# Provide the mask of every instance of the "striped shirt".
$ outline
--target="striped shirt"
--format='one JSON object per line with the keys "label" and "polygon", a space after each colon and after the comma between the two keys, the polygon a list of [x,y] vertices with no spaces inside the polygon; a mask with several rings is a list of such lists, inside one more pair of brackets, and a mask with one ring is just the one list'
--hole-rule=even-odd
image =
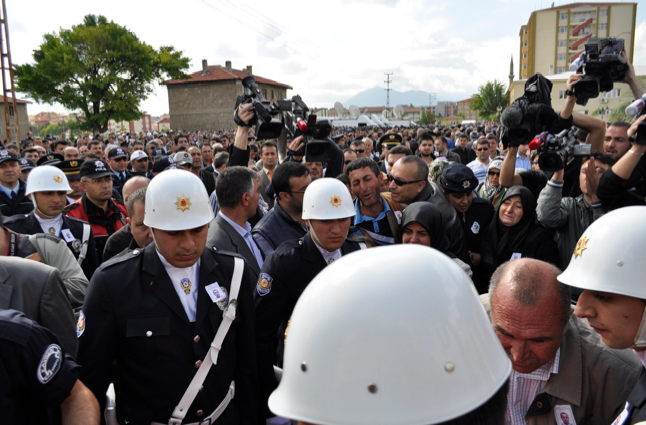
{"label": "striped shirt", "polygon": [[509,381],[510,384],[508,396],[508,403],[505,421],[505,425],[526,425],[525,416],[531,404],[547,383],[551,374],[557,374],[559,369],[560,349],[559,348],[554,359],[532,372],[527,374],[519,373],[512,369]]}

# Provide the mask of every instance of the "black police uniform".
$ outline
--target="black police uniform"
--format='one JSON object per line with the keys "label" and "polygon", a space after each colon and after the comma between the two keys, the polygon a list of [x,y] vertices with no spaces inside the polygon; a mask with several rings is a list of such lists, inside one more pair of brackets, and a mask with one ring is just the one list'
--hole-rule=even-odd
{"label": "black police uniform", "polygon": [[[205,287],[216,282],[223,288],[230,290],[235,254],[206,249],[202,252],[199,276],[196,321],[191,324],[153,243],[143,249],[136,249],[115,257],[101,265],[90,282],[77,332],[80,341],[78,361],[82,366],[81,380],[96,396],[103,408],[106,391],[113,376],[112,364],[116,361],[115,380],[118,423],[135,425],[156,422],[166,423],[189,385],[208,351],[223,317],[223,311],[210,298]],[[201,389],[182,422],[187,423],[199,422],[212,413],[226,396],[232,380],[235,380],[235,397],[218,420],[218,424],[255,424],[257,399],[257,377],[254,332],[254,309],[249,271],[245,268],[237,303],[237,316],[224,340],[217,364],[211,368]]]}
{"label": "black police uniform", "polygon": [[642,423],[646,420],[646,369],[642,368],[639,380],[627,399],[627,405],[621,415],[628,415],[624,422],[618,422],[624,425],[630,425]]}
{"label": "black police uniform", "polygon": [[125,178],[126,179],[122,180],[123,176],[121,173],[119,177],[113,172],[111,177],[113,182],[113,190],[117,192],[123,200],[123,193],[122,195],[123,186],[127,180],[139,174],[137,174],[127,170],[121,172],[125,174]]}
{"label": "black police uniform", "polygon": [[6,195],[4,191],[0,190],[0,211],[4,217],[9,217],[18,214],[24,214],[28,213],[34,209],[33,202],[29,199],[25,193],[26,187],[26,183],[21,179],[19,179],[19,185],[17,193],[11,198]]}
{"label": "black police uniform", "polygon": [[[260,384],[261,413],[266,417],[273,416],[267,406],[268,397],[278,385],[272,367],[277,363],[276,352],[280,338],[283,333],[278,331],[284,329],[301,294],[318,273],[322,271],[327,264],[311,237],[309,233],[299,239],[286,241],[267,257],[262,268],[260,277],[254,292],[256,308],[256,344],[258,356],[258,369]],[[343,256],[362,248],[359,244],[350,240],[346,240],[340,249]]]}
{"label": "black police uniform", "polygon": [[53,418],[61,415],[55,410],[63,401],[69,397],[80,373],[80,368],[65,351],[56,336],[49,330],[28,319],[24,314],[14,310],[0,310],[0,423],[4,425],[46,425],[51,423],[50,412]]}
{"label": "black police uniform", "polygon": [[[91,226],[82,220],[62,215],[61,238],[63,238],[62,231],[66,229],[70,230],[75,239],[72,241],[65,240],[66,244],[77,260],[79,257],[83,248],[83,239],[84,225]],[[31,235],[44,232],[35,216],[35,212],[33,211],[28,214],[15,215],[5,220],[5,226],[16,233]],[[94,272],[99,265],[94,237],[90,226],[85,259],[80,266],[88,280],[91,278]]]}

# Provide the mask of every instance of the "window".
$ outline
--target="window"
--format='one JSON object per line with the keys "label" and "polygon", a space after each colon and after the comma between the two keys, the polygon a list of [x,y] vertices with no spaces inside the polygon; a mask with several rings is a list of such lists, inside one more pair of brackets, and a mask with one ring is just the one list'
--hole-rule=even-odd
{"label": "window", "polygon": [[271,99],[274,100],[274,90],[271,90]]}
{"label": "window", "polygon": [[568,18],[568,13],[560,13],[559,18],[559,19],[563,20],[567,20]]}
{"label": "window", "polygon": [[266,98],[267,98],[267,89],[262,89],[263,96]]}
{"label": "window", "polygon": [[528,30],[525,28],[523,31],[523,35],[527,35],[528,34]]}
{"label": "window", "polygon": [[520,78],[523,79],[527,79],[526,75],[524,75]]}
{"label": "window", "polygon": [[278,90],[277,93],[278,100],[283,100],[283,97],[282,90]]}
{"label": "window", "polygon": [[566,47],[567,43],[567,40],[559,40],[558,43],[558,47]]}
{"label": "window", "polygon": [[523,58],[527,58],[527,52],[524,52],[523,54]]}
{"label": "window", "polygon": [[620,96],[620,89],[614,89],[612,90],[604,93],[604,98],[619,98]]}
{"label": "window", "polygon": [[608,9],[602,9],[600,10],[599,11],[599,16],[608,16]]}
{"label": "window", "polygon": [[522,67],[523,71],[525,69],[527,69],[527,65],[525,64],[523,64]]}
{"label": "window", "polygon": [[575,21],[579,20],[580,21],[584,21],[590,18],[592,18],[592,12],[574,12],[572,18]]}
{"label": "window", "polygon": [[599,30],[607,30],[607,23],[600,23],[599,26]]}
{"label": "window", "polygon": [[527,47],[528,43],[529,42],[525,41],[523,43],[523,47]]}
{"label": "window", "polygon": [[550,64],[549,67],[549,75],[553,75],[554,67],[554,65]]}
{"label": "window", "polygon": [[566,67],[557,67],[557,71],[556,72],[557,74],[564,73],[566,69]]}
{"label": "window", "polygon": [[565,91],[560,91],[559,94],[559,99],[562,100],[566,98]]}
{"label": "window", "polygon": [[567,26],[559,26],[558,31],[560,33],[567,33]]}
{"label": "window", "polygon": [[13,105],[9,105],[9,114],[10,116],[14,116],[14,110]]}
{"label": "window", "polygon": [[566,54],[564,53],[560,53],[558,54],[557,55],[557,61],[562,61],[566,60]]}

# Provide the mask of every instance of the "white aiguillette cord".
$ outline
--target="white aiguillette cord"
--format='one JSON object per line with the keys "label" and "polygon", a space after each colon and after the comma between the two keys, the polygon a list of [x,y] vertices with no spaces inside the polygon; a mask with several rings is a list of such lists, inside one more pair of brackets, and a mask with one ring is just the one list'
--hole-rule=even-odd
{"label": "white aiguillette cord", "polygon": [[234,261],[234,269],[231,283],[230,300],[223,314],[223,319],[216,333],[215,337],[205,358],[183,396],[173,412],[169,424],[172,425],[177,425],[181,424],[204,381],[212,365],[217,364],[217,360],[220,349],[224,339],[230,327],[236,316],[237,297],[239,292],[244,268],[244,259],[235,256]]}

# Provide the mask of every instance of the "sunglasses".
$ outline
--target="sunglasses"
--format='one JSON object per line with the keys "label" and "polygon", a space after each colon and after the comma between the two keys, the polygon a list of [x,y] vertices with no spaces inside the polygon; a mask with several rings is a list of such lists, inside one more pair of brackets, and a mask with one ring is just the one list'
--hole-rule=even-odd
{"label": "sunglasses", "polygon": [[495,176],[500,176],[500,172],[496,172],[490,171],[489,170],[488,175]]}
{"label": "sunglasses", "polygon": [[480,151],[487,151],[490,149],[488,148],[478,148],[475,150]]}
{"label": "sunglasses", "polygon": [[360,153],[364,153],[365,151],[366,150],[358,149],[357,150],[353,150],[354,152],[358,154]]}
{"label": "sunglasses", "polygon": [[388,180],[389,182],[393,182],[398,186],[402,186],[419,182],[426,181],[424,180],[420,180],[408,181],[408,182],[394,177],[390,174],[388,174]]}
{"label": "sunglasses", "polygon": [[347,160],[343,162],[345,163],[343,164],[347,165],[351,163],[353,161],[351,160]]}

